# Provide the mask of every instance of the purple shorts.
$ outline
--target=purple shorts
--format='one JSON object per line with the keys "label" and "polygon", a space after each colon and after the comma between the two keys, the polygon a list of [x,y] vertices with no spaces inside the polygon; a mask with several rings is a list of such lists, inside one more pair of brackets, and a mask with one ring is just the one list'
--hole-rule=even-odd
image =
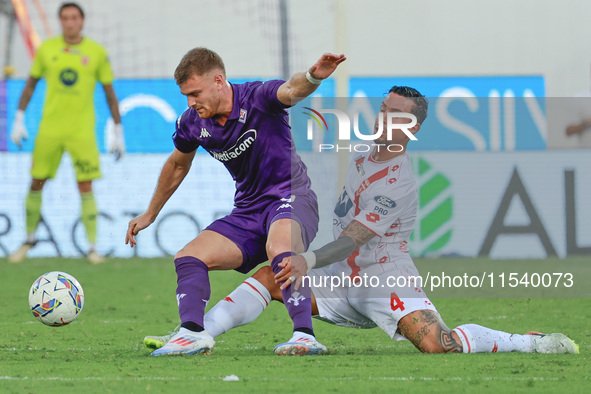
{"label": "purple shorts", "polygon": [[301,226],[303,242],[306,250],[318,232],[318,208],[316,195],[311,191],[306,195],[299,195],[289,198],[269,200],[267,204],[258,204],[254,207],[240,208],[234,208],[231,214],[215,221],[206,228],[206,230],[214,231],[228,238],[238,246],[243,255],[242,265],[235,270],[239,272],[247,273],[260,264],[268,260],[266,249],[267,234],[272,223],[277,220],[287,218],[294,220]]}

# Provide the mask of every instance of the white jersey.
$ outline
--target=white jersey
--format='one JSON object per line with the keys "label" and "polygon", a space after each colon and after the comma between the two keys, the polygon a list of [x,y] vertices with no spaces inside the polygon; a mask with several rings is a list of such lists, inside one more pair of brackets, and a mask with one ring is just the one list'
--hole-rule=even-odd
{"label": "white jersey", "polygon": [[[410,279],[407,286],[396,287],[388,283],[389,279],[403,276],[409,278],[418,277],[419,273],[408,253],[407,242],[414,228],[418,202],[417,189],[409,158],[404,154],[385,162],[375,162],[368,153],[355,157],[348,169],[345,186],[334,211],[333,230],[336,239],[352,220],[356,220],[377,235],[353,253],[346,260],[334,263],[327,267],[311,270],[312,283],[320,283],[312,288],[319,311],[317,318],[340,326],[366,328],[378,326],[394,339],[404,339],[398,331],[398,324],[401,318],[414,311],[423,310],[437,311],[420,286]],[[352,279],[369,275],[378,280],[377,285],[350,285],[343,281],[337,287],[321,285],[327,279],[339,278],[344,274]]]}
{"label": "white jersey", "polygon": [[406,153],[384,162],[377,162],[371,158],[371,153],[365,153],[355,157],[348,167],[345,185],[334,210],[333,223],[333,233],[336,240],[352,220],[356,220],[377,235],[344,261],[336,263],[342,266],[343,271],[355,275],[362,269],[372,264],[383,263],[391,259],[391,254],[408,253],[407,242],[414,228],[418,202],[416,183],[409,158]]}

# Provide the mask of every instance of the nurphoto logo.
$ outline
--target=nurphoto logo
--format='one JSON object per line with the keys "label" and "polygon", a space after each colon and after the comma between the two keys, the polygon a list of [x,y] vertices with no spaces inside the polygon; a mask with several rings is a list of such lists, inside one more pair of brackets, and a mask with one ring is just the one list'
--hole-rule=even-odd
{"label": "nurphoto logo", "polygon": [[[384,143],[340,143],[346,141],[351,142],[351,123],[349,115],[343,111],[335,109],[327,109],[315,110],[309,107],[303,107],[311,112],[303,112],[311,118],[307,120],[307,140],[314,140],[314,122],[317,123],[321,130],[329,131],[327,122],[322,114],[332,114],[336,116],[337,120],[338,144],[329,144],[321,143],[317,145],[320,152],[333,150],[335,151],[364,152],[368,152],[373,148],[382,149],[386,149],[391,152],[400,152],[404,150],[404,146],[393,142],[393,131],[397,130],[401,131],[411,140],[416,141],[417,139],[411,131],[409,130],[417,124],[417,119],[415,115],[411,113],[401,112],[379,112],[376,124],[377,128],[369,133],[362,133],[359,128],[359,113],[355,113],[353,117],[353,130],[355,137],[362,141],[374,141],[381,138],[385,131],[387,139]],[[411,121],[407,123],[398,123],[402,119]]]}

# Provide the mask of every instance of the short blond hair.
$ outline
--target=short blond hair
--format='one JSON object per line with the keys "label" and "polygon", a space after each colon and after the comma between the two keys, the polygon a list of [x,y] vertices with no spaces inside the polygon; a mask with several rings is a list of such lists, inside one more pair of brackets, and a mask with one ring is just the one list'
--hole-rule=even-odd
{"label": "short blond hair", "polygon": [[215,52],[209,49],[202,47],[198,47],[192,49],[185,54],[181,60],[174,73],[174,77],[178,86],[185,82],[194,75],[198,75],[200,76],[214,70],[221,70],[224,77],[226,76],[224,63],[220,56]]}

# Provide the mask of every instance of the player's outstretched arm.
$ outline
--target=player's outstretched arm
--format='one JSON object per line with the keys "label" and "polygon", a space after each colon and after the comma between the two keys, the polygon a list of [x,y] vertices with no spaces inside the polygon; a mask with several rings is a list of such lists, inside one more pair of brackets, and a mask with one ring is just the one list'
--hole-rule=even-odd
{"label": "player's outstretched arm", "polygon": [[196,151],[189,153],[184,153],[175,148],[164,165],[160,175],[158,181],[155,191],[148,208],[144,213],[133,219],[129,223],[125,243],[133,247],[136,243],[135,236],[142,230],[148,227],[156,218],[162,208],[181,183],[190,169]]}
{"label": "player's outstretched arm", "polygon": [[331,242],[317,250],[308,252],[295,256],[285,258],[279,265],[282,269],[275,277],[276,283],[284,282],[281,287],[282,290],[288,287],[296,277],[298,281],[313,268],[319,268],[347,258],[352,253],[377,235],[375,233],[354,219],[342,232],[339,239]]}
{"label": "player's outstretched arm", "polygon": [[285,105],[292,105],[306,97],[315,91],[318,87],[323,79],[328,78],[336,69],[340,63],[344,62],[346,58],[344,54],[338,55],[326,53],[312,66],[311,66],[307,73],[300,72],[295,74],[286,82],[279,87],[277,94],[279,101]]}

